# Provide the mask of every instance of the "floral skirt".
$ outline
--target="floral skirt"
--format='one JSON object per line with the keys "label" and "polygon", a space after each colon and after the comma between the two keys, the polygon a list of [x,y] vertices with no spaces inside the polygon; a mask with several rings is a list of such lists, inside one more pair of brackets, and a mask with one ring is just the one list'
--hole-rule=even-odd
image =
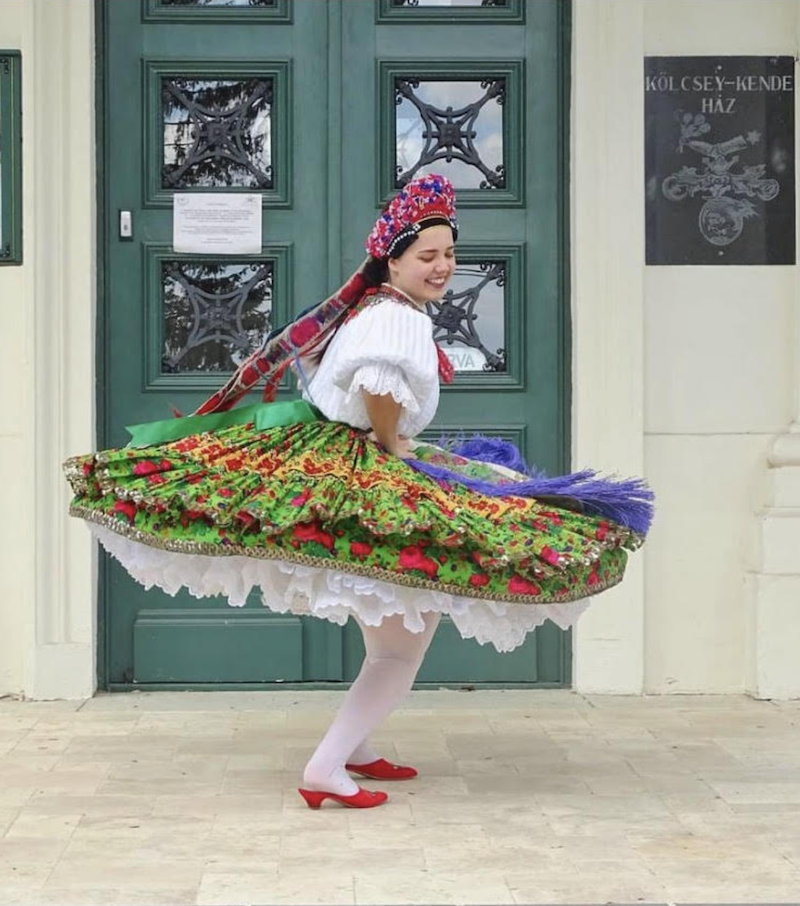
{"label": "floral skirt", "polygon": [[[138,581],[174,594],[183,586],[196,596],[223,594],[232,605],[243,605],[251,590],[260,587],[264,604],[275,611],[317,615],[343,625],[351,614],[374,626],[387,615],[401,613],[410,631],[422,631],[422,612],[447,612],[461,633],[507,652],[523,642],[526,634],[548,618],[566,629],[586,607],[586,598],[618,583],[623,577],[627,553],[641,545],[642,535],[609,520],[523,496],[487,496],[458,483],[427,476],[386,452],[365,433],[341,423],[317,420],[259,430],[252,421],[145,447],[126,447],[68,459],[64,468],[75,495],[69,512],[89,522],[100,541]],[[418,444],[416,457],[470,477],[508,476],[508,469],[460,457],[432,445]]]}

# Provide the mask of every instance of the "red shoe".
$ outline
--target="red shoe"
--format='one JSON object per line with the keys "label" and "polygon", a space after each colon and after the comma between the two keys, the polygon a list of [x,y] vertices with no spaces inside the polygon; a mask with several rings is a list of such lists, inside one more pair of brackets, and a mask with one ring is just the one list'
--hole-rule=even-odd
{"label": "red shoe", "polygon": [[370,791],[359,787],[358,792],[349,796],[337,794],[332,792],[297,789],[311,809],[319,809],[325,799],[329,798],[349,808],[370,808],[378,806],[387,801],[388,795],[381,791]]}
{"label": "red shoe", "polygon": [[412,767],[396,765],[381,758],[369,763],[360,765],[348,764],[344,765],[347,770],[368,778],[384,780],[406,780],[418,776],[418,771]]}

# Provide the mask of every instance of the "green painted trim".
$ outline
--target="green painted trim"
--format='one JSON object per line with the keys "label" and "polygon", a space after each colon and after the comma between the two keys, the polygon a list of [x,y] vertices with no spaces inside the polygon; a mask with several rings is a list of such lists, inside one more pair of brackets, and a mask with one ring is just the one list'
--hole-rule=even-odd
{"label": "green painted trim", "polygon": [[430,81],[479,81],[490,78],[504,78],[506,82],[506,95],[503,107],[503,143],[507,187],[501,190],[483,190],[456,188],[459,208],[519,208],[525,205],[525,151],[524,147],[525,59],[498,59],[444,60],[393,59],[377,61],[376,121],[379,130],[378,177],[377,195],[379,199],[378,208],[397,193],[395,182],[396,106],[394,96],[394,79],[401,76]]}
{"label": "green painted trim", "polygon": [[164,7],[156,0],[142,0],[142,11],[141,22],[146,23],[209,24],[265,24],[272,25],[292,23],[292,0],[277,0],[274,8],[220,7]]}
{"label": "green painted trim", "polygon": [[[557,7],[559,64],[558,68],[559,122],[558,182],[559,202],[557,210],[559,245],[558,287],[561,317],[558,322],[558,338],[561,364],[559,375],[562,422],[560,433],[561,446],[560,459],[561,470],[566,473],[571,470],[572,382],[571,270],[570,220],[571,84],[572,37],[572,0],[559,0]],[[571,687],[573,666],[573,633],[571,628],[561,633],[561,641],[558,647],[561,656],[560,673],[565,686]]]}
{"label": "green painted trim", "polygon": [[572,27],[571,0],[563,0],[558,5],[559,65],[558,70],[559,121],[558,175],[559,203],[557,208],[559,249],[558,254],[560,264],[558,289],[561,316],[558,323],[558,336],[561,365],[559,373],[562,422],[560,434],[562,446],[560,453],[560,466],[566,473],[571,469],[572,361],[571,290],[570,203],[570,140],[571,64],[571,37]]}
{"label": "green painted trim", "polygon": [[342,11],[340,3],[329,3],[328,8],[327,74],[328,78],[325,139],[329,148],[327,178],[327,230],[328,238],[327,283],[329,287],[339,286],[344,278],[342,274],[343,247],[342,242],[343,223],[342,190],[343,179],[342,132],[343,113],[342,106]]}
{"label": "green painted trim", "polygon": [[525,9],[523,0],[508,0],[508,4],[505,8],[497,7],[445,7],[441,8],[427,7],[395,7],[390,0],[379,0],[376,9],[376,23],[388,25],[410,25],[433,24],[457,25],[473,23],[497,25],[519,25],[525,22]]}
{"label": "green painted trim", "polygon": [[17,50],[0,50],[0,159],[2,163],[0,169],[0,265],[21,265],[23,260],[22,213],[23,209],[22,182],[22,97],[21,89],[22,67],[21,52]]}
{"label": "green painted trim", "polygon": [[[350,687],[350,683],[345,681],[337,682],[309,681],[305,682],[225,683],[221,684],[209,683],[109,683],[104,691],[115,692],[131,692],[136,690],[145,692],[168,691],[284,691],[288,692],[309,691],[345,691]],[[416,690],[437,690],[444,689],[469,692],[479,690],[518,689],[569,689],[569,684],[549,681],[523,683],[503,681],[493,682],[459,683],[436,682],[428,683],[415,683],[412,688]]]}
{"label": "green painted trim", "polygon": [[[163,322],[161,316],[161,263],[165,260],[178,260],[182,262],[228,262],[234,264],[261,262],[273,262],[273,295],[271,322],[273,327],[287,323],[290,318],[290,281],[294,272],[292,243],[271,243],[263,247],[260,255],[211,255],[175,253],[169,244],[144,242],[141,246],[142,281],[145,336],[143,340],[143,392],[165,392],[180,393],[193,391],[214,392],[231,372],[188,373],[169,375],[162,374],[160,366],[163,343]],[[287,390],[292,386],[287,373],[279,385],[279,389]]]}
{"label": "green painted trim", "polygon": [[523,364],[523,338],[526,334],[526,306],[524,297],[526,256],[525,243],[487,243],[459,243],[457,247],[457,259],[459,263],[478,263],[482,261],[503,261],[506,266],[506,280],[504,298],[505,342],[507,370],[503,372],[456,372],[453,383],[440,388],[446,394],[478,390],[524,390],[526,385]]}
{"label": "green painted trim", "polygon": [[[97,208],[96,213],[97,235],[96,290],[97,294],[95,340],[95,367],[97,379],[95,386],[95,402],[97,414],[96,429],[99,449],[106,449],[108,436],[108,395],[107,325],[108,319],[106,281],[108,265],[108,242],[111,235],[107,180],[109,170],[107,162],[110,113],[108,106],[108,0],[95,0],[94,7],[95,29],[95,130],[96,144],[95,151]],[[97,645],[95,665],[97,689],[107,689],[110,675],[110,644],[108,636],[110,625],[106,606],[109,594],[109,556],[100,552],[97,563]]]}
{"label": "green painted trim", "polygon": [[216,187],[177,190],[192,192],[258,192],[262,197],[264,208],[290,208],[292,204],[292,122],[292,61],[273,59],[258,63],[229,60],[143,58],[142,63],[143,169],[144,207],[170,208],[175,190],[164,190],[160,184],[160,173],[163,154],[160,80],[162,76],[175,75],[215,78],[226,77],[265,77],[273,79],[273,99],[271,132],[273,144],[271,158],[274,176],[274,187],[268,191],[250,187]]}
{"label": "green painted trim", "polygon": [[[344,211],[342,201],[344,160],[343,155],[343,124],[345,112],[343,108],[343,11],[341,2],[328,2],[327,7],[327,88],[324,130],[325,141],[329,150],[327,158],[326,187],[327,253],[326,267],[327,286],[331,288],[340,286],[346,276],[343,272],[344,249],[342,244]],[[303,636],[304,651],[303,662],[304,671],[310,672],[315,664],[319,664],[325,677],[343,676],[343,656],[346,634],[341,627],[324,620],[306,620]]]}

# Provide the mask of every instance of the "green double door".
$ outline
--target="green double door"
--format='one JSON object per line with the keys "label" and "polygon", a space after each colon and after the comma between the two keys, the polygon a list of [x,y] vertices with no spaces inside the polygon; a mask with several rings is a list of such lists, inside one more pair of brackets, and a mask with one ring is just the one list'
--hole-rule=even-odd
{"label": "green double door", "polygon": [[[168,417],[170,404],[187,413],[214,391],[274,326],[333,291],[363,259],[363,242],[383,203],[409,176],[436,171],[451,177],[458,192],[460,231],[457,274],[446,298],[431,309],[436,335],[456,367],[456,382],[445,389],[431,436],[464,430],[498,434],[518,442],[530,459],[551,472],[568,468],[569,365],[566,272],[566,100],[568,3],[557,0],[416,0],[98,0],[100,278],[98,315],[99,443],[103,448],[127,443],[124,425]],[[363,651],[356,626],[272,613],[253,594],[244,608],[230,608],[225,601],[141,589],[115,562],[101,560],[99,677],[105,688],[269,685],[351,681],[358,669]],[[569,678],[569,636],[548,622],[510,655],[462,639],[445,617],[419,677],[419,682],[563,685]],[[174,193],[251,192],[262,196],[263,242],[259,255],[178,254],[172,249]],[[287,382],[279,396],[295,394]]]}

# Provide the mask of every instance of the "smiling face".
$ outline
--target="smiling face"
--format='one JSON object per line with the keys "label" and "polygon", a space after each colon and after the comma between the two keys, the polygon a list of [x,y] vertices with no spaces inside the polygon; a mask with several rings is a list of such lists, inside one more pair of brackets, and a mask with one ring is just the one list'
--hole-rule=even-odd
{"label": "smiling face", "polygon": [[456,264],[452,229],[445,225],[436,225],[423,230],[419,233],[418,237],[398,259],[389,258],[389,283],[419,302],[427,302],[441,299],[452,277]]}

